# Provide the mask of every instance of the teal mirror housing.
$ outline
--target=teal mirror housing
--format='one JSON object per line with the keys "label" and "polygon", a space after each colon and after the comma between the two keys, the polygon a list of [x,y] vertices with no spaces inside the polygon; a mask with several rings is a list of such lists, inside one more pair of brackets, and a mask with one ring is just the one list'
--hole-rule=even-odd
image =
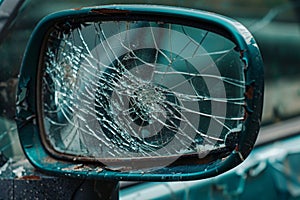
{"label": "teal mirror housing", "polygon": [[153,181],[169,181],[201,179],[218,175],[240,164],[248,155],[252,149],[259,131],[263,98],[263,64],[257,44],[247,29],[234,20],[216,14],[190,9],[150,5],[109,5],[104,6],[63,11],[47,16],[38,24],[31,37],[24,56],[20,75],[17,100],[17,120],[19,135],[24,152],[33,165],[41,170],[52,174],[103,179]]}

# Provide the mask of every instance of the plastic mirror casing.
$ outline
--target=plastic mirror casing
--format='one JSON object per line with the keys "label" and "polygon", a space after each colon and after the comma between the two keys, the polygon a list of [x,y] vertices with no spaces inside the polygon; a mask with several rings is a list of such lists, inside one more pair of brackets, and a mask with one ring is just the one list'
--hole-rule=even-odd
{"label": "plastic mirror casing", "polygon": [[[172,7],[149,5],[110,5],[106,6],[68,10],[52,14],[44,18],[37,26],[32,34],[25,53],[21,69],[17,98],[17,122],[20,140],[26,156],[35,167],[43,171],[56,175],[61,175],[77,177],[84,177],[102,179],[146,181],[166,181],[193,180],[206,178],[215,176],[229,170],[241,163],[248,155],[251,151],[253,147],[259,131],[262,110],[263,94],[263,65],[260,53],[257,44],[247,29],[239,23],[234,20],[215,14],[196,10]],[[112,170],[101,167],[92,162],[84,162],[75,160],[68,160],[57,158],[47,151],[41,140],[39,123],[37,123],[41,115],[38,110],[37,82],[38,75],[41,71],[40,57],[45,52],[41,52],[45,37],[50,29],[58,21],[67,21],[75,18],[98,17],[112,20],[117,19],[140,19],[143,15],[155,20],[160,19],[172,19],[174,23],[187,24],[191,22],[198,24],[202,28],[220,34],[234,42],[245,65],[244,69],[247,88],[245,94],[246,100],[245,104],[247,117],[244,123],[245,127],[240,136],[237,146],[226,159],[197,172],[183,173],[172,173],[175,171],[181,171],[175,166],[169,166],[164,169],[157,171],[143,172],[135,171],[121,172],[117,170]]]}

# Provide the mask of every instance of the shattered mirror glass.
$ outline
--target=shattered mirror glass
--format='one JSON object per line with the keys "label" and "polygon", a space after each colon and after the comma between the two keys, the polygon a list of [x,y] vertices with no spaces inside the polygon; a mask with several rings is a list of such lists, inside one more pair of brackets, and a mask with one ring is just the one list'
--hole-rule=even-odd
{"label": "shattered mirror glass", "polygon": [[245,89],[244,64],[233,42],[219,34],[195,27],[165,22],[149,21],[124,21],[92,21],[79,24],[57,24],[50,32],[45,45],[40,91],[43,130],[42,134],[43,142],[48,150],[56,155],[76,160],[98,161],[106,166],[123,165],[131,166],[133,162],[142,163],[139,167],[144,168],[152,166],[173,164],[178,158],[193,157],[194,163],[213,155],[214,160],[226,158],[236,146],[238,135],[243,128],[245,97]]}

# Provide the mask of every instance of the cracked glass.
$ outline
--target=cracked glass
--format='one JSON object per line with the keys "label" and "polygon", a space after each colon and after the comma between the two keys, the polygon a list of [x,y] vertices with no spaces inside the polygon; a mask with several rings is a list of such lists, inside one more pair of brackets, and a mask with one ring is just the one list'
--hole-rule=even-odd
{"label": "cracked glass", "polygon": [[[1,72],[0,75],[0,155],[0,176],[2,180],[3,191],[0,195],[3,199],[14,198],[27,198],[31,195],[36,198],[36,193],[32,194],[27,187],[23,190],[11,184],[7,184],[6,178],[12,180],[17,179],[15,175],[11,175],[16,161],[24,161],[25,159],[18,141],[16,126],[13,119],[15,111],[15,91],[17,86],[19,70],[26,43],[33,28],[39,19],[48,14],[59,10],[91,5],[123,3],[146,3],[161,4],[181,6],[217,12],[234,18],[243,23],[254,35],[262,52],[265,64],[266,82],[266,92],[264,109],[263,124],[267,124],[274,123],[278,125],[275,129],[267,133],[262,130],[259,135],[274,138],[279,138],[273,131],[280,130],[280,135],[286,135],[300,123],[297,117],[293,125],[285,124],[285,120],[299,115],[300,106],[299,102],[299,50],[300,45],[299,18],[299,0],[258,1],[254,0],[247,1],[231,0],[218,1],[220,0],[174,1],[148,0],[146,1],[120,1],[104,0],[100,2],[92,0],[85,1],[75,0],[58,1],[56,0],[48,1],[30,0],[23,8],[21,13],[14,20],[15,24],[8,32],[7,36],[0,39],[1,44],[0,49],[1,58],[0,63]],[[218,197],[226,195],[230,192],[230,195],[236,197],[236,191],[215,190],[212,184],[212,190],[204,189],[204,194],[199,193],[199,187],[195,193],[195,198],[209,196],[211,199],[211,193],[220,191]],[[294,172],[288,168],[279,166],[281,170],[287,173],[292,177],[296,177],[295,172],[298,168],[298,161],[296,158],[294,164],[282,161],[276,157],[276,153],[272,161],[282,162],[295,169]],[[247,187],[249,191],[247,194],[257,194],[261,191],[259,187],[262,180],[253,180],[254,176],[249,176],[249,180],[259,184],[251,184],[251,187]],[[286,180],[276,179],[278,184],[277,188],[291,184],[284,184]],[[38,172],[31,168],[31,172],[21,173],[22,176]],[[274,176],[270,175],[270,186],[274,185]],[[282,150],[288,147],[298,145],[297,144],[278,147]],[[230,177],[224,181],[227,183],[234,183]],[[47,190],[53,198],[54,194],[52,190]],[[59,185],[60,191],[67,195],[67,190],[61,190]],[[47,187],[45,184],[37,186],[40,188]],[[253,185],[258,186],[259,190],[255,191]],[[184,187],[189,196],[193,191],[189,191]],[[60,192],[57,192],[58,199],[62,197]],[[138,200],[141,196],[140,190],[138,190]],[[201,180],[199,184],[207,186]],[[69,181],[74,185],[74,178]],[[292,179],[287,179],[294,181],[293,185],[298,183]],[[269,194],[277,194],[277,192],[269,192]],[[244,195],[247,192],[243,191],[240,195]],[[265,177],[258,173],[258,177]],[[269,199],[279,197],[275,195]],[[7,1],[0,0],[2,4]],[[278,169],[274,170],[278,175]],[[270,174],[268,170],[263,172]],[[300,195],[292,195],[296,198]],[[14,182],[16,185],[20,180]],[[282,124],[286,125],[281,129]],[[224,183],[218,186],[223,187]],[[165,192],[165,185],[162,191]],[[49,176],[45,178],[49,181]],[[231,184],[228,188],[232,188]],[[20,165],[24,166],[23,162]],[[169,183],[173,185],[176,183]],[[185,182],[179,182],[185,184]]]}
{"label": "cracked glass", "polygon": [[44,138],[48,147],[59,153],[66,153],[76,157],[81,157],[97,159],[104,163],[111,159],[123,159],[161,158],[168,156],[173,158],[170,162],[175,161],[179,156],[195,154],[201,159],[213,151],[223,149],[224,153],[217,156],[223,157],[232,151],[238,135],[242,129],[245,112],[244,107],[245,78],[243,71],[244,65],[240,58],[240,54],[235,48],[235,44],[228,39],[218,34],[190,26],[162,22],[140,21],[95,21],[73,26],[69,24],[69,28],[65,29],[66,25],[58,26],[49,34],[45,52],[41,91],[44,131]]}

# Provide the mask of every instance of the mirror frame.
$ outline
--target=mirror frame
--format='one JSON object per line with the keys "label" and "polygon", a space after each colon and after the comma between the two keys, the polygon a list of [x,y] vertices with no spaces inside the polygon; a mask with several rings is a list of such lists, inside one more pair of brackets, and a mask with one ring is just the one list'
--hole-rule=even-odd
{"label": "mirror frame", "polygon": [[[263,76],[263,62],[257,45],[254,39],[250,33],[244,26],[232,19],[212,13],[190,9],[173,7],[152,5],[108,5],[107,6],[73,9],[51,14],[40,21],[33,32],[27,46],[24,56],[21,68],[17,97],[17,109],[16,118],[21,144],[26,155],[29,160],[34,166],[42,171],[57,175],[62,175],[76,177],[83,177],[103,179],[145,181],[176,181],[201,179],[215,176],[231,169],[244,161],[253,148],[255,142],[260,128],[263,100],[264,83]],[[173,168],[160,173],[119,172],[118,170],[111,170],[97,166],[94,162],[73,161],[57,158],[47,151],[42,141],[40,134],[41,126],[39,122],[42,115],[39,111],[39,104],[37,88],[39,83],[38,79],[41,66],[40,61],[43,54],[41,51],[45,42],[45,37],[51,28],[55,23],[75,19],[85,19],[88,17],[95,17],[113,20],[139,18],[146,16],[154,20],[158,20],[162,18],[170,19],[174,22],[179,22],[182,24],[196,23],[200,27],[206,30],[217,33],[229,39],[235,43],[241,58],[244,63],[244,69],[246,82],[245,103],[245,128],[241,133],[236,149],[223,161],[204,171],[189,173],[177,174],[171,173]]]}

